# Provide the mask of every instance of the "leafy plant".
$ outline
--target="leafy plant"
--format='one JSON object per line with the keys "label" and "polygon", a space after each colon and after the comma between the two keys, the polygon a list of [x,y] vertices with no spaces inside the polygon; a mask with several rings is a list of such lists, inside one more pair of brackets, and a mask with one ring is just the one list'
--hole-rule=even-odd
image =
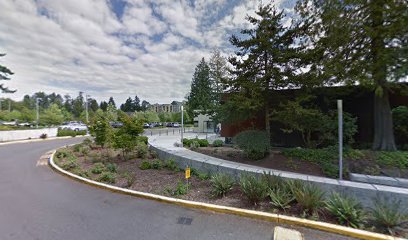
{"label": "leafy plant", "polygon": [[240,149],[242,149],[249,159],[254,160],[262,159],[263,158],[269,153],[270,149],[270,142],[269,137],[267,133],[263,131],[252,130],[248,130],[240,133],[234,138],[234,142],[237,144]]}
{"label": "leafy plant", "polygon": [[392,110],[393,121],[394,125],[394,131],[396,139],[396,140],[399,145],[408,144],[408,123],[407,125],[408,119],[408,106],[398,106]]}
{"label": "leafy plant", "polygon": [[89,138],[87,138],[83,140],[82,144],[86,146],[90,146],[92,144],[92,140]]}
{"label": "leafy plant", "polygon": [[268,173],[267,174],[264,170],[262,177],[261,175],[261,180],[265,182],[265,183],[268,187],[268,189],[273,191],[279,189],[283,187],[285,183],[283,178],[279,175],[275,175]]}
{"label": "leafy plant", "polygon": [[72,156],[72,154],[68,149],[64,148],[65,149],[59,149],[55,154],[56,157],[60,159],[65,158],[69,156]]}
{"label": "leafy plant", "polygon": [[233,178],[229,175],[220,173],[217,174],[212,176],[211,179],[211,185],[212,189],[211,191],[212,195],[216,197],[225,196],[225,195],[228,191],[232,190],[233,186],[235,182]]}
{"label": "leafy plant", "polygon": [[80,144],[75,144],[73,147],[73,152],[76,152],[77,153],[81,151],[82,145]]}
{"label": "leafy plant", "polygon": [[408,219],[408,215],[406,209],[402,209],[399,201],[395,200],[387,202],[385,199],[377,199],[374,203],[374,207],[371,212],[373,222],[380,231],[391,233],[389,234],[394,234],[396,228],[400,227],[405,224]]}
{"label": "leafy plant", "polygon": [[191,139],[183,138],[182,140],[183,146],[190,146],[192,141]]}
{"label": "leafy plant", "polygon": [[80,153],[85,157],[89,154],[90,150],[90,147],[88,146],[84,146],[80,149]]}
{"label": "leafy plant", "polygon": [[112,129],[109,123],[106,119],[100,119],[90,126],[90,130],[95,136],[95,143],[103,148],[105,145],[105,144],[109,142],[111,138]]}
{"label": "leafy plant", "polygon": [[181,181],[179,181],[174,192],[173,191],[173,195],[177,196],[184,195],[188,193],[188,191],[190,184],[184,183]]}
{"label": "leafy plant", "polygon": [[196,140],[192,140],[190,143],[189,147],[192,149],[196,149],[200,147],[200,143]]}
{"label": "leafy plant", "polygon": [[136,175],[128,172],[125,172],[123,175],[125,178],[127,182],[127,186],[128,188],[132,186],[136,180]]}
{"label": "leafy plant", "polygon": [[304,184],[301,188],[297,189],[294,193],[295,198],[300,207],[302,208],[306,215],[312,215],[319,208],[324,205],[324,194],[319,188],[309,183],[308,184]]}
{"label": "leafy plant", "polygon": [[271,201],[271,205],[280,209],[285,210],[289,208],[291,203],[294,202],[295,198],[292,193],[288,188],[279,187],[272,190],[270,190],[268,196],[270,197]]}
{"label": "leafy plant", "polygon": [[208,147],[209,143],[207,139],[197,139],[198,142],[200,147]]}
{"label": "leafy plant", "polygon": [[241,190],[246,197],[249,202],[255,205],[257,205],[257,204],[265,199],[268,193],[268,188],[267,184],[263,181],[256,178],[255,176],[247,174],[242,174],[240,178],[239,184],[241,189]]}
{"label": "leafy plant", "polygon": [[365,216],[362,205],[353,198],[347,196],[343,196],[338,193],[334,192],[326,202],[326,209],[334,216],[335,216],[340,224],[344,224],[351,227],[356,228],[360,228],[364,221]]}
{"label": "leafy plant", "polygon": [[116,181],[116,177],[114,173],[108,172],[103,172],[98,179],[98,181],[104,182],[107,183],[115,183]]}
{"label": "leafy plant", "polygon": [[151,169],[152,167],[151,163],[148,161],[144,161],[140,164],[139,168],[142,170],[144,170]]}
{"label": "leafy plant", "polygon": [[138,157],[144,159],[147,157],[148,152],[148,148],[146,144],[142,142],[139,142],[136,147],[136,152]]}
{"label": "leafy plant", "polygon": [[137,136],[136,139],[136,141],[141,142],[142,142],[147,145],[148,143],[148,137],[146,136]]}
{"label": "leafy plant", "polygon": [[213,147],[222,147],[224,143],[222,140],[218,139],[216,140],[214,140],[212,144]]}
{"label": "leafy plant", "polygon": [[164,168],[165,168],[172,171],[179,171],[179,169],[175,161],[176,160],[170,159],[168,160],[164,163]]}
{"label": "leafy plant", "polygon": [[117,165],[114,163],[108,163],[106,166],[106,168],[109,172],[114,173],[118,172],[117,171]]}
{"label": "leafy plant", "polygon": [[62,169],[69,171],[69,170],[77,168],[79,166],[77,162],[76,158],[70,158],[65,162],[61,165]]}
{"label": "leafy plant", "polygon": [[196,176],[200,181],[201,179],[201,181],[210,179],[210,175],[207,173],[200,171],[196,170],[198,169],[192,168],[191,169],[191,175]]}
{"label": "leafy plant", "polygon": [[376,154],[376,162],[383,166],[387,166],[396,167],[400,169],[408,169],[408,152],[406,151],[396,151],[392,152],[386,151],[381,151]]}
{"label": "leafy plant", "polygon": [[106,170],[106,168],[104,164],[100,162],[96,163],[95,163],[91,170],[92,173],[95,174],[100,174]]}
{"label": "leafy plant", "polygon": [[155,160],[153,160],[151,164],[152,169],[156,169],[158,170],[162,168],[162,161],[161,161],[157,159]]}

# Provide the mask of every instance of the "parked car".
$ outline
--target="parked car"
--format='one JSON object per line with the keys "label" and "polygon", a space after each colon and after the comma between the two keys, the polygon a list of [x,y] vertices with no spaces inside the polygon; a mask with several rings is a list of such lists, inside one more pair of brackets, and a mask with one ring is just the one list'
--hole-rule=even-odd
{"label": "parked car", "polygon": [[143,126],[143,128],[150,128],[150,127],[149,123],[144,123]]}
{"label": "parked car", "polygon": [[166,122],[166,127],[173,127],[173,123],[169,122],[167,124]]}
{"label": "parked car", "polygon": [[111,127],[116,128],[118,128],[123,127],[123,123],[121,122],[110,122]]}
{"label": "parked car", "polygon": [[176,122],[174,123],[173,124],[174,129],[175,128],[179,128],[180,126],[180,124]]}
{"label": "parked car", "polygon": [[70,121],[72,122],[67,122],[67,123],[60,126],[59,128],[64,129],[78,131],[85,131],[83,130],[87,131],[88,129],[87,125],[86,125],[81,122]]}

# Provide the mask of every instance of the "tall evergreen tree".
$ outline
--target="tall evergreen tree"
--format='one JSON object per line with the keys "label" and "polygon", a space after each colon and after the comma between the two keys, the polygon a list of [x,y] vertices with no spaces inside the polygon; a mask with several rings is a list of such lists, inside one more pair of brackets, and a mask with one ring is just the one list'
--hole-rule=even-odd
{"label": "tall evergreen tree", "polygon": [[141,111],[147,111],[149,109],[150,105],[150,103],[145,100],[143,100],[141,106]]}
{"label": "tall evergreen tree", "polygon": [[124,104],[121,104],[120,109],[124,112],[133,112],[135,111],[134,108],[133,102],[131,98],[129,97],[125,102]]}
{"label": "tall evergreen tree", "polygon": [[96,100],[92,98],[90,98],[88,99],[89,103],[89,108],[94,112],[96,112],[99,108],[98,104]]}
{"label": "tall evergreen tree", "polygon": [[83,92],[79,92],[78,96],[73,100],[73,107],[72,112],[74,116],[74,117],[79,118],[84,110],[84,101]]}
{"label": "tall evergreen tree", "polygon": [[69,94],[65,94],[67,95],[64,95],[64,107],[67,112],[72,113],[73,111],[73,101],[70,95]]}
{"label": "tall evergreen tree", "polygon": [[187,103],[190,116],[197,115],[197,113],[193,110],[197,110],[202,114],[209,113],[213,110],[213,93],[210,80],[210,69],[204,58],[203,58],[197,66],[194,73],[191,85],[191,90],[187,98],[188,102]]}
{"label": "tall evergreen tree", "polygon": [[374,91],[374,131],[373,150],[396,150],[394,139],[392,117],[389,100],[389,89],[401,87],[396,83],[408,74],[408,2],[403,0],[302,0],[297,4],[297,11],[302,19],[302,29],[306,30],[302,41],[308,50],[308,57],[311,61],[309,75],[313,79],[315,84],[325,85],[342,84],[360,84],[368,87]]}
{"label": "tall evergreen tree", "polygon": [[[7,67],[0,64],[0,81],[3,80],[10,80],[10,76],[14,74],[11,70],[7,68]],[[11,90],[5,86],[1,82],[0,87],[0,91],[4,93],[13,93],[17,91],[15,90]],[[5,54],[0,54],[0,58],[1,57],[5,56]]]}
{"label": "tall evergreen tree", "polygon": [[214,50],[211,57],[209,62],[210,74],[210,79],[212,90],[214,95],[213,100],[215,108],[214,110],[216,114],[214,116],[216,121],[220,120],[218,115],[221,102],[224,91],[226,87],[226,84],[229,78],[229,70],[227,66],[227,59],[220,54],[222,53],[218,50]]}
{"label": "tall evergreen tree", "polygon": [[111,105],[116,108],[116,105],[114,100],[113,97],[110,97],[108,103],[108,105]]}
{"label": "tall evergreen tree", "polygon": [[100,109],[104,112],[106,112],[108,107],[108,103],[105,101],[101,101],[100,105]]}
{"label": "tall evergreen tree", "polygon": [[296,54],[296,49],[292,47],[294,40],[294,31],[283,26],[283,19],[284,15],[283,11],[279,11],[273,6],[269,4],[267,5],[260,5],[256,13],[256,17],[247,16],[247,19],[253,28],[241,30],[241,34],[248,38],[241,39],[234,35],[230,39],[231,44],[238,48],[235,55],[229,58],[229,62],[233,65],[234,69],[232,70],[233,78],[228,84],[230,94],[228,100],[229,104],[234,103],[234,113],[241,112],[246,117],[253,116],[253,114],[263,111],[265,118],[265,129],[270,134],[270,126],[271,112],[269,100],[270,90],[286,87],[290,85],[290,81],[295,77],[294,71],[298,58]]}
{"label": "tall evergreen tree", "polygon": [[132,111],[141,111],[141,109],[140,100],[138,96],[136,95],[134,98],[133,102]]}

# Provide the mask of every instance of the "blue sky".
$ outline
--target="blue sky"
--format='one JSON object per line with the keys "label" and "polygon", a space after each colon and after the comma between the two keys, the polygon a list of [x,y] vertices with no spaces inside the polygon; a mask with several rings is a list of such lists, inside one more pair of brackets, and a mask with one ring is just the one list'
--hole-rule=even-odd
{"label": "blue sky", "polygon": [[[128,97],[136,95],[152,103],[163,103],[184,99],[189,90],[194,69],[202,57],[208,59],[213,49],[218,49],[227,57],[233,50],[228,41],[229,36],[248,26],[244,16],[253,14],[260,1],[228,0],[158,0],[154,1],[134,0],[82,0],[78,1],[56,0],[1,0],[0,5],[0,52],[8,54],[0,62],[15,72],[8,86],[19,90],[15,94],[1,96],[20,100],[24,94],[31,94],[36,91],[54,92],[76,96],[80,90],[99,100],[106,100],[112,95],[119,104]],[[288,13],[293,12],[294,0],[275,1],[276,6],[286,8]]]}

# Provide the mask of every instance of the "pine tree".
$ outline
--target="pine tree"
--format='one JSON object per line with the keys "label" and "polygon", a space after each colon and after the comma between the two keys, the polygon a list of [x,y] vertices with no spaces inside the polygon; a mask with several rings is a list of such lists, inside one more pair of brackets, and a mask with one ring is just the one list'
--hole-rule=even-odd
{"label": "pine tree", "polygon": [[194,73],[191,85],[191,90],[187,98],[188,102],[187,103],[190,115],[197,115],[197,112],[194,112],[194,110],[198,110],[201,114],[206,114],[211,112],[213,108],[213,101],[214,97],[210,81],[210,71],[209,67],[204,58],[200,62],[197,66]]}
{"label": "pine tree", "polygon": [[[10,75],[11,75],[15,74],[9,69],[7,67],[0,64],[0,81],[3,80],[10,80]],[[13,93],[17,91],[15,90],[11,90],[5,86],[3,85],[5,84],[0,84],[0,91],[3,93]],[[0,54],[0,58],[1,57],[5,56],[5,54]]]}
{"label": "pine tree", "polygon": [[133,102],[131,98],[129,97],[125,102],[125,103],[120,106],[120,109],[124,112],[133,112],[135,111],[134,108]]}
{"label": "pine tree", "polygon": [[133,111],[141,111],[141,109],[140,100],[138,96],[136,95],[134,98],[132,106]]}
{"label": "pine tree", "polygon": [[104,112],[106,112],[108,107],[108,103],[105,101],[101,101],[100,105],[100,109]]}
{"label": "pine tree", "polygon": [[396,150],[394,138],[392,118],[389,100],[389,92],[391,88],[398,88],[402,85],[395,84],[408,74],[408,2],[404,0],[349,0],[345,1],[337,0],[301,0],[297,6],[297,11],[302,17],[302,28],[306,31],[303,40],[304,46],[308,47],[308,57],[310,61],[310,70],[308,74],[313,80],[314,85],[353,84],[360,84],[368,87],[374,91],[374,131],[373,150]]}
{"label": "pine tree", "polygon": [[114,100],[113,97],[110,97],[108,103],[108,105],[111,105],[116,108],[116,105]]}
{"label": "pine tree", "polygon": [[297,60],[296,49],[292,47],[294,39],[294,31],[283,26],[283,19],[284,15],[283,11],[279,11],[273,6],[269,4],[267,5],[260,5],[256,13],[256,17],[247,16],[247,19],[253,28],[241,30],[241,34],[248,37],[243,40],[234,35],[230,39],[231,44],[238,48],[235,55],[229,58],[229,62],[233,65],[234,69],[232,70],[233,78],[228,84],[229,91],[227,108],[232,104],[235,106],[232,115],[240,111],[243,118],[247,118],[261,111],[264,111],[266,132],[270,133],[270,126],[271,112],[269,98],[272,89],[277,89],[289,86],[291,78],[294,78],[294,71]]}
{"label": "pine tree", "polygon": [[150,103],[145,100],[143,100],[141,106],[141,111],[145,111],[148,110],[149,106],[150,108]]}

